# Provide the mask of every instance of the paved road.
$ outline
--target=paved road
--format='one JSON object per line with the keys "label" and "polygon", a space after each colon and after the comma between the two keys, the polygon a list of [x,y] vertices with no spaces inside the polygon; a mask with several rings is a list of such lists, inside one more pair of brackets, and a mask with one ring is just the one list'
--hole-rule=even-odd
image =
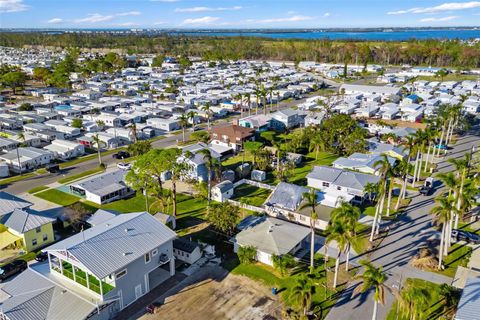
{"label": "paved road", "polygon": [[[373,252],[369,258],[375,265],[383,267],[389,275],[387,285],[396,289],[406,278],[419,278],[437,283],[451,283],[452,279],[434,273],[420,271],[408,265],[409,260],[417,253],[417,248],[430,237],[437,234],[432,228],[432,221],[429,211],[434,205],[434,198],[440,193],[438,185],[435,194],[428,197],[417,195],[413,196],[411,204],[399,220],[391,225],[389,234],[382,242],[378,249]],[[363,294],[353,295],[353,290],[359,283],[352,283],[345,291],[327,316],[326,320],[348,320],[371,319],[373,310],[373,291]],[[480,130],[476,127],[476,131],[459,139],[452,151],[447,157],[452,158],[463,157],[465,153],[470,153],[471,147],[480,145]],[[388,293],[385,306],[379,306],[377,319],[385,319],[395,298]],[[441,173],[454,170],[445,158],[438,162],[438,169]]]}
{"label": "paved road", "polygon": [[[4,187],[3,191],[18,195],[26,192],[35,187],[53,183],[62,178],[68,175],[73,175],[81,173],[85,171],[93,169],[98,166],[98,159],[94,157],[94,159],[86,161],[64,169],[59,173],[38,175],[38,176],[15,182]],[[168,136],[163,139],[157,140],[152,142],[152,148],[166,148],[176,146],[178,141],[182,140],[182,134],[174,135]],[[280,110],[296,106],[306,101],[307,97],[299,100],[284,101],[279,104],[279,108]],[[111,154],[102,156],[102,162],[106,164],[109,167],[113,166],[122,161],[113,159]],[[232,121],[241,117],[240,115],[236,115],[228,120],[221,119],[216,121],[215,124],[219,124]],[[191,133],[191,130],[186,130],[186,139],[188,139]],[[274,107],[274,111],[276,111],[275,104]],[[259,113],[263,111],[260,109]],[[202,131],[205,128],[201,128]]]}

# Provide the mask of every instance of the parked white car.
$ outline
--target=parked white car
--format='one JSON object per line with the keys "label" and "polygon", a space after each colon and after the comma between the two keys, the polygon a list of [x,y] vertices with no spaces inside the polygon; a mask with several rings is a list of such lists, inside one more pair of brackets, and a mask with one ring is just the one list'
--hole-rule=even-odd
{"label": "parked white car", "polygon": [[130,163],[118,163],[117,166],[119,169],[124,170],[130,170],[132,168],[132,164]]}

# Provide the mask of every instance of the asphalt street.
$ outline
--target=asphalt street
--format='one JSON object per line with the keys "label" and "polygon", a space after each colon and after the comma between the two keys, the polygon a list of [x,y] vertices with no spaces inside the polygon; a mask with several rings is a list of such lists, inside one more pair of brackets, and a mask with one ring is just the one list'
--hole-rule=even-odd
{"label": "asphalt street", "polygon": [[[435,236],[437,232],[432,228],[432,218],[429,213],[434,204],[434,200],[441,192],[441,183],[437,183],[435,193],[429,196],[412,195],[412,201],[400,218],[389,226],[389,232],[379,247],[368,256],[357,257],[356,259],[368,259],[378,266],[382,266],[388,275],[387,285],[392,289],[398,289],[406,278],[418,278],[437,283],[451,283],[452,279],[435,273],[421,271],[412,267],[408,263],[418,250],[430,237]],[[363,294],[354,294],[354,289],[360,283],[352,282],[347,288],[327,316],[326,320],[348,320],[371,319],[373,311],[373,289]],[[468,134],[458,140],[446,157],[439,160],[437,169],[440,173],[455,170],[446,159],[463,157],[466,153],[470,153],[473,146],[478,147],[480,143],[480,129],[477,127]],[[385,305],[379,305],[377,319],[385,319],[394,301],[393,294],[387,293]]]}

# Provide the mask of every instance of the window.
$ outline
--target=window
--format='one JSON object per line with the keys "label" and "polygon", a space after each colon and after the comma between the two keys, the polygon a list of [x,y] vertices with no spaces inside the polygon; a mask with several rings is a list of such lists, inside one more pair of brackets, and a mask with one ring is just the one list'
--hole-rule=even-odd
{"label": "window", "polygon": [[186,257],[189,258],[189,254],[187,252]]}
{"label": "window", "polygon": [[341,190],[341,187],[339,186],[337,186],[337,190]]}
{"label": "window", "polygon": [[151,260],[151,258],[150,253],[146,253],[145,256],[145,263],[149,263]]}
{"label": "window", "polygon": [[43,241],[47,241],[48,240],[48,236],[49,235],[45,234],[43,236]]}
{"label": "window", "polygon": [[127,274],[127,269],[125,269],[121,271],[116,273],[115,278],[118,279],[119,279]]}
{"label": "window", "polygon": [[154,249],[152,252],[152,256],[154,256],[158,254],[158,249]]}
{"label": "window", "polygon": [[41,231],[41,227],[37,227],[36,229],[36,233],[40,233]]}
{"label": "window", "polygon": [[33,239],[32,241],[32,245],[34,246],[37,245],[37,239]]}
{"label": "window", "polygon": [[329,183],[327,182],[322,182],[322,186],[325,187],[329,187]]}

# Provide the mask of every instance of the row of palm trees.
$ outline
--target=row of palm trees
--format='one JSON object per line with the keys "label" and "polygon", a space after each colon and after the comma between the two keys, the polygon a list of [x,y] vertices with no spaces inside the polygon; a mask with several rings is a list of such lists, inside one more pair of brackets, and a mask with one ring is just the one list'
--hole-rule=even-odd
{"label": "row of palm trees", "polygon": [[449,162],[455,167],[455,172],[441,173],[436,176],[443,182],[446,189],[446,195],[439,196],[436,200],[436,206],[430,211],[436,223],[442,226],[442,230],[440,242],[440,246],[438,252],[438,267],[440,270],[443,266],[443,260],[444,256],[448,255],[449,249],[451,245],[451,238],[452,230],[458,228],[459,222],[475,205],[475,197],[478,192],[478,187],[480,183],[479,178],[476,174],[476,170],[472,170],[470,165],[471,161],[471,154],[466,154],[464,158],[456,159],[449,159]]}

